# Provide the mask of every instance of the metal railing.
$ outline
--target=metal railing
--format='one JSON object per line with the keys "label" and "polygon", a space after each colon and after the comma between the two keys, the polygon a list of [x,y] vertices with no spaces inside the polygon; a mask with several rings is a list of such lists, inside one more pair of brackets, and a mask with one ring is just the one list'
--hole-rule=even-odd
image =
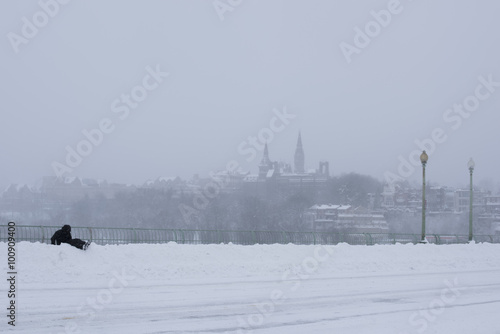
{"label": "metal railing", "polygon": [[[345,233],[321,232],[256,231],[216,230],[153,229],[132,228],[72,227],[72,237],[86,240],[90,240],[94,243],[102,245],[109,244],[123,244],[138,243],[155,244],[173,242],[181,244],[211,244],[230,243],[243,245],[266,244],[291,244],[306,245],[347,243],[353,245],[363,245],[409,243],[420,243],[420,234]],[[42,242],[50,244],[50,238],[61,226],[36,226],[16,225],[16,241]],[[429,243],[440,244],[468,243],[468,235],[441,235],[433,234],[426,236]],[[474,235],[474,241],[479,242],[500,243],[500,235]],[[8,241],[8,225],[0,225],[0,242]]]}

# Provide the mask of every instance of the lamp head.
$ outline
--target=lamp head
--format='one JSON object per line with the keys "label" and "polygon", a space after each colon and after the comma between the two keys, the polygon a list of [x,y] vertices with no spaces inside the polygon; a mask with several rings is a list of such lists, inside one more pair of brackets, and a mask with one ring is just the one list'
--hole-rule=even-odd
{"label": "lamp head", "polygon": [[426,165],[426,164],[428,160],[428,156],[425,150],[424,150],[420,156],[420,158],[422,165]]}
{"label": "lamp head", "polygon": [[472,158],[470,158],[467,165],[470,171],[474,170],[475,166],[475,163]]}

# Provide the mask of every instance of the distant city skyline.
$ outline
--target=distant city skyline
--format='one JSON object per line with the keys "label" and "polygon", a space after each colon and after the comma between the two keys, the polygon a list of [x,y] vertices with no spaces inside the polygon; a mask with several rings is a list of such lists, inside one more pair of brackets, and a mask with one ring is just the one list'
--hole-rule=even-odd
{"label": "distant city skyline", "polygon": [[500,26],[500,3],[492,0],[472,1],[326,1],[275,0],[247,2],[233,8],[214,8],[213,2],[159,1],[142,2],[128,0],[103,2],[92,0],[83,2],[73,1],[51,7],[37,1],[8,1],[0,3],[0,29],[4,36],[0,45],[0,56],[3,128],[0,132],[0,186],[16,183],[35,184],[42,176],[58,174],[102,179],[138,185],[161,176],[179,176],[185,179],[225,169],[229,162],[236,161],[241,168],[256,174],[266,141],[272,160],[293,164],[298,132],[302,135],[305,169],[318,168],[320,161],[328,161],[331,176],[354,172],[384,181],[398,176],[418,184],[422,174],[417,155],[425,148],[429,154],[427,181],[451,186],[468,185],[467,160],[474,157],[476,184],[499,188],[500,158],[498,154],[500,114],[500,45],[495,42]]}
{"label": "distant city skyline", "polygon": [[[355,171],[349,171],[332,174],[329,161],[320,160],[315,163],[306,164],[306,156],[302,142],[302,133],[300,129],[297,135],[295,147],[293,145],[286,151],[293,152],[291,157],[286,158],[283,152],[273,152],[271,144],[266,143],[263,147],[258,145],[253,145],[254,151],[250,157],[252,158],[248,169],[243,169],[239,166],[241,172],[253,175],[258,176],[260,167],[265,160],[268,164],[277,163],[289,164],[291,173],[310,173],[313,171],[319,172],[321,168],[325,168],[320,164],[327,163],[327,174],[331,177],[340,176],[344,174],[355,173],[362,174]],[[182,175],[157,175],[146,178],[135,183],[101,177],[88,176],[82,175],[65,175],[64,178],[73,178],[103,180],[111,183],[126,184],[137,186],[141,186],[150,181],[157,180],[161,178],[180,178],[184,180],[190,180],[194,177],[209,178],[215,173],[228,171],[224,167],[214,170]],[[475,187],[490,190],[495,193],[500,193],[500,183],[491,181],[493,180],[485,178],[476,180]],[[454,188],[461,188],[468,189],[469,185],[467,180],[461,183],[447,184],[431,179],[428,184],[428,186],[432,184]],[[5,187],[13,184],[25,184],[34,186],[41,183],[43,177],[58,177],[55,175],[42,175],[31,183],[20,182],[11,182],[2,187]],[[421,187],[419,173],[415,173],[417,177],[403,178],[400,181],[408,181],[412,186]],[[245,159],[240,158],[239,161],[237,159],[228,161],[224,166],[234,162],[244,164]],[[387,180],[367,174],[363,174],[371,176],[380,181],[386,184]],[[285,157],[282,159],[275,159],[276,156]]]}

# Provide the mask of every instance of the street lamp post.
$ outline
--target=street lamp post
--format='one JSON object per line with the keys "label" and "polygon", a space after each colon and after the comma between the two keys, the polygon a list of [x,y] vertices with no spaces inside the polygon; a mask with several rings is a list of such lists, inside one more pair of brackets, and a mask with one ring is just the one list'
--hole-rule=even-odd
{"label": "street lamp post", "polygon": [[473,172],[475,167],[475,163],[471,157],[468,163],[468,167],[470,174],[470,197],[469,218],[469,237],[468,239],[470,243],[473,239],[473,189]]}
{"label": "street lamp post", "polygon": [[422,162],[423,174],[423,178],[422,199],[422,230],[421,241],[422,243],[426,243],[425,233],[425,214],[426,208],[425,189],[426,185],[425,180],[425,172],[426,164],[428,160],[428,154],[427,156],[425,149],[420,156],[421,164]]}

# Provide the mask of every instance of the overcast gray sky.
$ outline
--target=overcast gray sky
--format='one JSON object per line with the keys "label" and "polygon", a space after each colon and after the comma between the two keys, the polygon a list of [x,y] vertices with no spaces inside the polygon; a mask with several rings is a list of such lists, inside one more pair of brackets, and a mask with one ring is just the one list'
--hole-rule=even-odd
{"label": "overcast gray sky", "polygon": [[[229,161],[235,160],[245,169],[256,173],[262,150],[253,161],[248,136],[265,138],[272,122],[273,138],[268,138],[271,159],[292,162],[298,131],[302,132],[307,167],[316,169],[319,160],[328,160],[333,176],[352,171],[371,175],[381,180],[392,173],[417,182],[421,176],[420,166],[409,172],[400,167],[400,158],[408,160],[413,150],[421,151],[414,140],[433,140],[427,171],[430,180],[445,185],[468,184],[467,160],[472,156],[476,162],[476,178],[499,182],[500,60],[500,2],[495,0],[461,1],[403,0],[399,1],[255,0],[220,0],[216,9],[213,1],[116,1],[74,0],[62,5],[54,0],[42,0],[43,6],[36,1],[1,1],[0,6],[0,30],[3,35],[0,45],[0,86],[2,110],[0,185],[12,183],[34,183],[44,175],[55,175],[54,161],[71,169],[65,175],[108,179],[115,182],[142,184],[145,180],[162,176],[190,177],[224,169]],[[77,151],[79,143],[81,152],[93,151],[69,168],[66,162],[67,146]],[[100,127],[108,132],[101,138],[96,133],[90,148],[82,131]],[[284,126],[274,119],[276,112],[283,114],[284,110],[295,117]],[[124,102],[123,95],[135,94],[136,101]],[[454,105],[465,104],[472,111],[453,109]]]}

